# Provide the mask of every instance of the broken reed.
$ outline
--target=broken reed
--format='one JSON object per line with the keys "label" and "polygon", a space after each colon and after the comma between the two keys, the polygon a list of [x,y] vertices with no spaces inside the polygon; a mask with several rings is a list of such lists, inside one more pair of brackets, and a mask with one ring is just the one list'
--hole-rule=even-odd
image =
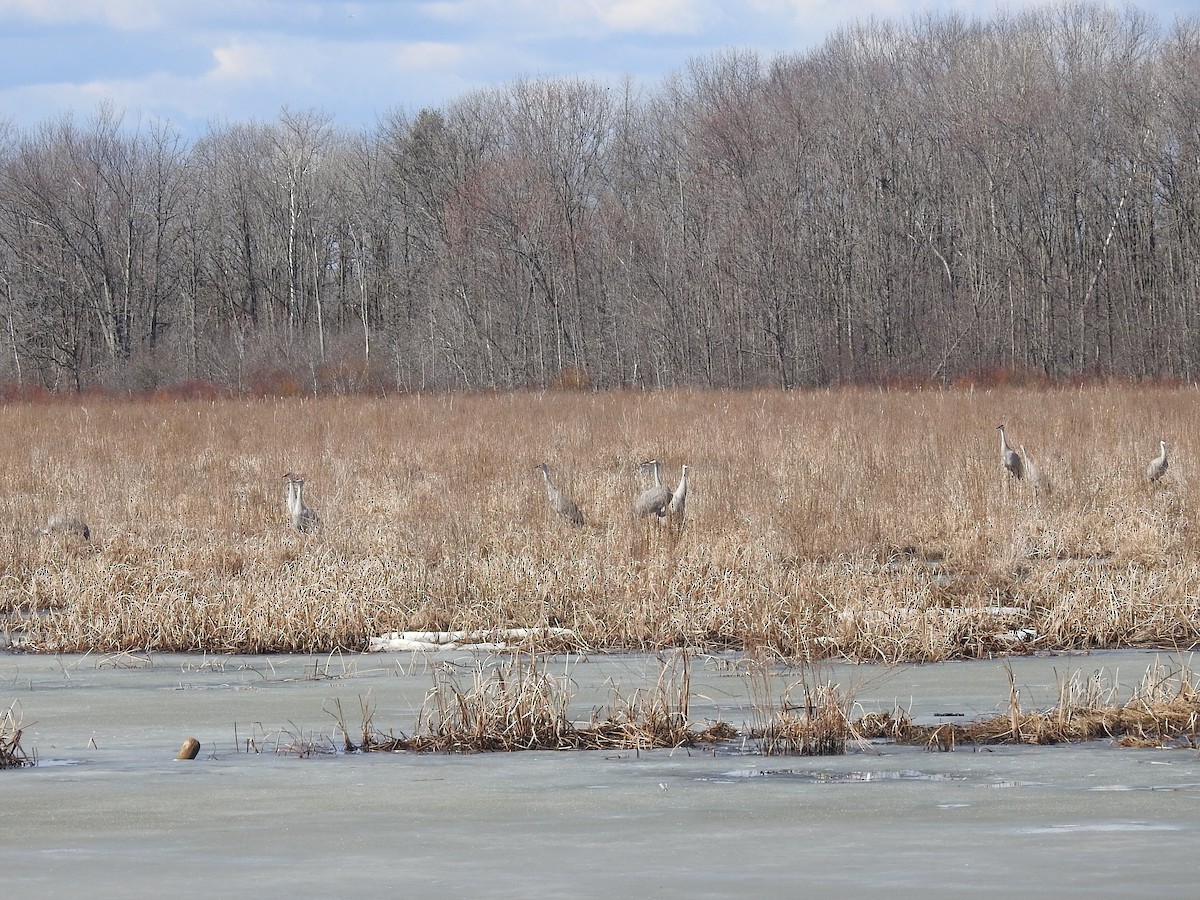
{"label": "broken reed", "polygon": [[[1151,646],[1187,648],[1200,638],[1200,552],[1194,512],[1200,505],[1200,430],[1194,389],[1111,386],[1059,390],[524,393],[271,401],[121,403],[92,398],[0,406],[0,428],[23,437],[0,448],[0,510],[9,527],[0,533],[0,624],[42,652],[103,651],[321,652],[362,649],[370,636],[393,632],[565,627],[575,632],[574,649],[734,648],[780,658],[931,661],[1035,650]],[[671,484],[684,461],[691,466],[687,522],[680,534],[630,520],[630,503],[644,485],[636,464],[658,457]],[[1011,441],[1029,448],[1055,489],[1039,497],[1001,470],[995,425],[1004,421]],[[304,471],[307,502],[323,517],[324,528],[305,536],[288,527],[281,474]],[[577,529],[550,512],[536,465],[545,461],[589,522]],[[33,535],[33,527],[56,513],[80,514],[92,525],[92,540]],[[1171,470],[1152,488],[1142,475],[1161,438],[1171,444]]]}

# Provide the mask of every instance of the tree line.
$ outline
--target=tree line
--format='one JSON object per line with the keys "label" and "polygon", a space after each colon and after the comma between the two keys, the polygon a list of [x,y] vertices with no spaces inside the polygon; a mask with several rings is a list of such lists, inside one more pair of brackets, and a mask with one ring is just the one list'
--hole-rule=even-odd
{"label": "tree line", "polygon": [[947,381],[999,370],[1047,377],[1195,378],[1200,370],[1200,22],[1190,17],[1163,24],[1136,8],[1072,2],[977,20],[949,14],[846,26],[811,51],[772,57],[734,50],[693,60],[652,88],[575,79],[521,79],[421,111],[393,110],[368,130],[339,129],[327,112],[282,110],[275,121],[215,125],[188,142],[167,122],[138,123],[105,106],[83,123],[67,115],[26,130],[0,125],[0,381],[29,388],[149,390],[200,382],[231,390],[396,390],[538,386],[798,386],[896,379]]}

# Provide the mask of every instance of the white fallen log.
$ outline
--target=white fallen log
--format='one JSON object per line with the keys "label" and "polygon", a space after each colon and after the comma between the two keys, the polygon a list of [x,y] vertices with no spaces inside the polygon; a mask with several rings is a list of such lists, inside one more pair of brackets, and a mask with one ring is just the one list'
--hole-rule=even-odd
{"label": "white fallen log", "polygon": [[394,632],[369,639],[368,652],[438,651],[455,650],[471,650],[487,652],[497,652],[509,649],[515,644],[522,644],[534,639],[554,638],[559,639],[575,639],[575,634],[571,629],[556,627],[540,628],[522,628],[485,631],[416,631]]}
{"label": "white fallen log", "polygon": [[1039,636],[1036,630],[1029,628],[1019,628],[995,635],[995,638],[999,641],[1010,644],[1021,643],[1029,643],[1037,640]]}

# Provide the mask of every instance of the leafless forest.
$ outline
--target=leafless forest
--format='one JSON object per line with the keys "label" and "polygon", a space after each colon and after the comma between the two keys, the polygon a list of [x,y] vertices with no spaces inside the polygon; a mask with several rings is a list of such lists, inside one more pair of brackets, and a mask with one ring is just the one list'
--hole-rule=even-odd
{"label": "leafless forest", "polygon": [[26,131],[0,122],[0,380],[21,390],[180,389],[283,393],[525,386],[797,386],[894,379],[948,381],[1004,371],[1052,379],[1097,376],[1194,380],[1200,364],[1200,19],[1165,22],[1132,8],[1070,3],[978,21],[948,16],[846,27],[813,51],[767,59],[735,51],[698,59],[654,87],[613,86],[582,80],[520,80],[420,112],[392,111],[367,131],[338,128],[334,112],[283,109],[275,121],[216,124],[196,139],[110,109],[83,121],[67,115]]}

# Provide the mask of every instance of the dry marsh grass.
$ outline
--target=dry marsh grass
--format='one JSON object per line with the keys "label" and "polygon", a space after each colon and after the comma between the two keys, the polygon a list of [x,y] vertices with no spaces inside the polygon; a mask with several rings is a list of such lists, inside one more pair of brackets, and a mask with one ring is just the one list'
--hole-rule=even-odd
{"label": "dry marsh grass", "polygon": [[353,748],[340,708],[335,717],[350,749],[369,751],[455,752],[460,753],[531,750],[626,749],[642,750],[683,747],[730,738],[736,733],[730,726],[695,727],[689,718],[690,670],[686,650],[663,660],[659,679],[653,689],[637,688],[627,696],[615,685],[606,711],[595,710],[587,723],[574,722],[568,711],[574,694],[569,673],[552,675],[547,660],[534,656],[515,655],[496,665],[477,665],[469,674],[469,680],[447,667],[438,668],[412,737],[378,733],[373,726],[373,710],[364,703],[361,745]]}
{"label": "dry marsh grass", "polygon": [[805,668],[799,681],[788,685],[780,692],[775,691],[771,669],[760,661],[754,664],[749,674],[754,720],[747,735],[756,740],[761,753],[766,756],[789,755],[814,756],[840,755],[845,753],[848,743],[856,737],[851,719],[851,710],[854,704],[852,691]]}
{"label": "dry marsh grass", "polygon": [[[1130,689],[1103,671],[1068,671],[1059,676],[1058,705],[1048,709],[1025,709],[1010,668],[1008,709],[1004,713],[960,724],[916,724],[905,711],[869,712],[854,720],[855,693],[806,665],[796,682],[781,682],[777,669],[760,660],[752,662],[745,675],[749,689],[751,721],[742,731],[724,720],[693,722],[689,714],[692,692],[688,650],[660,656],[660,674],[653,688],[612,685],[609,703],[583,723],[572,720],[573,683],[569,663],[561,675],[551,673],[551,658],[519,654],[460,670],[444,664],[434,670],[434,684],[426,698],[411,737],[376,730],[373,705],[362,699],[361,744],[353,744],[340,701],[329,712],[336,720],[345,752],[436,752],[467,753],[532,750],[642,750],[740,744],[730,750],[767,756],[821,756],[845,754],[849,744],[881,739],[951,752],[960,745],[1069,743],[1109,738],[1123,746],[1197,748],[1200,729],[1200,679],[1187,665],[1175,669],[1159,660],[1148,667],[1140,682]],[[259,743],[298,756],[336,751],[333,738],[305,738],[293,725],[259,741],[247,740],[247,750],[258,750]]]}
{"label": "dry marsh grass", "polygon": [[[117,402],[95,399],[0,406],[3,433],[20,436],[0,451],[0,617],[36,651],[202,650],[237,652],[362,650],[370,636],[392,632],[561,627],[573,629],[576,649],[736,648],[767,657],[927,661],[1048,649],[1132,646],[1192,647],[1200,624],[1200,546],[1196,534],[1200,432],[1195,389],[1108,387],[1053,390],[585,393],[525,393],[270,401]],[[644,483],[636,464],[653,456],[664,461],[664,478],[673,484],[683,462],[690,465],[687,522],[679,532],[631,520],[630,505]],[[1026,446],[1055,488],[1038,496],[1000,469],[996,425],[1003,420],[1012,443]],[[307,500],[324,522],[310,535],[292,530],[284,508],[282,473],[304,471]],[[558,485],[580,505],[588,524],[576,528],[549,510],[537,463],[550,462]],[[37,535],[34,528],[56,514],[79,515],[92,526],[90,542],[69,534]],[[1162,438],[1171,448],[1170,471],[1154,486],[1143,475]]]}
{"label": "dry marsh grass", "polygon": [[[570,666],[560,675],[552,674],[548,657],[514,654],[497,663],[478,662],[465,674],[447,665],[434,670],[434,684],[427,696],[412,736],[379,731],[374,724],[374,707],[362,699],[361,744],[353,745],[340,703],[331,711],[348,752],[436,752],[467,753],[532,750],[639,750],[688,748],[731,741],[740,735],[737,729],[724,721],[693,722],[689,712],[692,695],[689,650],[660,656],[660,672],[654,687],[637,686],[630,691],[620,684],[610,684],[610,698],[604,709],[593,709],[587,721],[574,721],[569,712],[574,697]],[[774,753],[809,753],[809,745],[776,743],[771,746]],[[759,717],[767,721],[771,714],[759,709]],[[821,712],[823,721],[832,718]]]}
{"label": "dry marsh grass", "polygon": [[855,730],[861,737],[878,737],[948,751],[960,744],[1057,744],[1109,738],[1129,747],[1176,747],[1197,748],[1200,729],[1200,678],[1187,667],[1174,669],[1160,662],[1150,666],[1127,700],[1121,702],[1119,683],[1102,671],[1085,674],[1075,671],[1060,676],[1058,705],[1045,710],[1023,708],[1011,671],[1008,710],[1003,714],[960,725],[956,724],[917,725],[902,711],[868,714],[856,723]]}

